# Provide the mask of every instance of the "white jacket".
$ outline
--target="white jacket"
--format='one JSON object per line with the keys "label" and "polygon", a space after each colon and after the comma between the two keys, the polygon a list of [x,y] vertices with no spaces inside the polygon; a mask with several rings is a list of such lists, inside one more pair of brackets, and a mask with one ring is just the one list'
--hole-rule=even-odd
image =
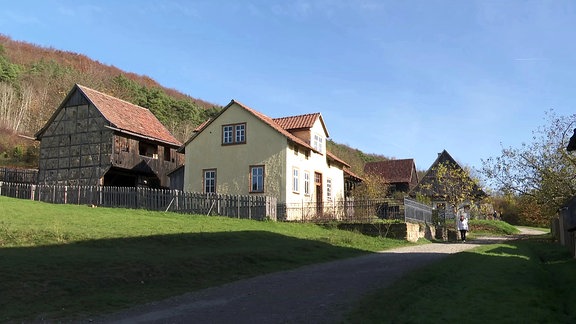
{"label": "white jacket", "polygon": [[458,230],[468,230],[468,220],[465,216],[463,220],[460,220],[460,218],[458,218],[457,225]]}

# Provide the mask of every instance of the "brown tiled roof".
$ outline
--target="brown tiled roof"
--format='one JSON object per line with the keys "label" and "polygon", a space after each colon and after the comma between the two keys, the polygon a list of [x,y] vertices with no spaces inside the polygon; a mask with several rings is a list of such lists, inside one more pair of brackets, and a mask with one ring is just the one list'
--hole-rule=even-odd
{"label": "brown tiled roof", "polygon": [[414,161],[413,159],[402,159],[398,160],[391,160],[375,162],[367,162],[364,168],[365,173],[370,174],[376,174],[381,176],[389,182],[392,183],[410,183],[413,176],[415,176],[413,172],[415,168]]}
{"label": "brown tiled roof", "polygon": [[304,129],[309,129],[313,127],[316,120],[320,119],[323,128],[328,137],[328,132],[324,124],[322,117],[320,113],[313,113],[309,114],[300,115],[277,118],[272,119],[283,128],[289,131],[292,131]]}
{"label": "brown tiled roof", "polygon": [[350,167],[350,165],[336,156],[332,153],[328,151],[326,153],[328,157],[329,158],[337,162],[342,164],[343,165],[348,168]]}
{"label": "brown tiled roof", "polygon": [[344,168],[343,170],[345,175],[349,176],[348,177],[353,179],[359,182],[363,181],[364,179],[358,175],[352,172],[350,169]]}
{"label": "brown tiled roof", "polygon": [[144,108],[114,97],[80,85],[76,85],[78,88],[97,109],[101,112],[105,119],[112,124],[112,126],[120,131],[131,133],[177,146],[182,145],[152,113],[149,109]]}
{"label": "brown tiled roof", "polygon": [[[231,102],[223,108],[219,115],[211,119],[206,121],[194,131],[200,132],[208,126],[212,122],[218,118],[218,116],[235,103],[286,137],[291,141],[307,149],[320,153],[307,142],[292,134],[289,130],[304,129],[312,127],[318,117],[322,121],[322,125],[326,131],[326,129],[321,117],[320,113],[316,113],[303,115],[279,118],[273,119],[243,104],[236,100],[231,100]],[[351,167],[347,163],[330,152],[326,152],[327,158],[328,158],[341,164],[346,167]],[[191,138],[178,150],[182,153],[185,152],[185,146],[195,138],[196,134],[193,134]]]}
{"label": "brown tiled roof", "polygon": [[308,114],[296,116],[283,117],[279,118],[272,119],[283,128],[287,130],[298,129],[307,129],[311,128],[319,117],[321,113],[311,113],[313,114]]}
{"label": "brown tiled roof", "polygon": [[233,99],[225,108],[226,109],[234,103],[238,104],[240,106],[273,128],[285,136],[290,140],[304,147],[314,151],[319,152],[313,148],[307,143],[301,139],[292,134],[288,131],[282,127],[271,118]]}
{"label": "brown tiled roof", "polygon": [[206,120],[196,127],[193,131],[194,132],[198,132],[204,128],[204,127],[208,125],[211,120],[211,118],[210,118]]}

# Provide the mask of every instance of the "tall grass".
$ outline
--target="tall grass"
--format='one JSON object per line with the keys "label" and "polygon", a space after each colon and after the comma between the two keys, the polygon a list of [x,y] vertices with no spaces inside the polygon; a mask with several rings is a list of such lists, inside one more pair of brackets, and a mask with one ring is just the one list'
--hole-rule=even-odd
{"label": "tall grass", "polygon": [[404,241],[364,236],[356,233],[306,224],[263,222],[227,218],[121,209],[102,208],[68,205],[55,205],[0,196],[0,322],[10,321],[56,319],[87,316],[116,310],[134,305],[261,274],[298,267],[303,265],[355,256],[408,244]]}

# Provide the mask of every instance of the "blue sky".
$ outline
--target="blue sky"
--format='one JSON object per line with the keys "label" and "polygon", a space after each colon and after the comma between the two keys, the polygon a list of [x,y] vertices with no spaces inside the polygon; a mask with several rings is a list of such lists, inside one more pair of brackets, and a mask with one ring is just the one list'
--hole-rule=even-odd
{"label": "blue sky", "polygon": [[139,0],[114,1],[22,0],[3,3],[0,9],[0,33],[17,40],[85,55],[100,62],[126,71],[149,76],[165,86],[222,106],[235,99],[271,117],[278,117],[318,112],[323,116],[332,140],[364,151],[394,158],[414,158],[419,170],[427,170],[444,148],[462,165],[479,169],[482,159],[499,155],[502,147],[519,147],[521,143],[531,141],[532,131],[545,124],[545,112],[551,110],[565,116],[573,114],[576,56],[576,1],[426,0],[320,0],[292,1],[270,0],[205,1]]}

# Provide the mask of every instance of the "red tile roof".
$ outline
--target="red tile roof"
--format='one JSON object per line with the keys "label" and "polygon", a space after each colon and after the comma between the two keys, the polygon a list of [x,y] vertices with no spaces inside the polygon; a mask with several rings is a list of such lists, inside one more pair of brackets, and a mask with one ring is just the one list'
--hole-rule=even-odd
{"label": "red tile roof", "polygon": [[349,168],[350,166],[349,164],[342,160],[332,153],[328,151],[326,153],[328,158],[341,164]]}
{"label": "red tile roof", "polygon": [[320,113],[313,113],[309,114],[300,115],[277,118],[272,119],[283,128],[289,131],[293,131],[305,129],[309,129],[313,127],[315,122],[319,119],[325,132],[326,132],[326,136],[329,136]]}
{"label": "red tile roof", "polygon": [[120,131],[131,133],[177,146],[182,145],[152,113],[150,110],[97,91],[80,85],[75,85],[112,125]]}
{"label": "red tile roof", "polygon": [[375,162],[367,162],[364,168],[365,173],[370,174],[376,174],[381,176],[389,182],[392,183],[410,183],[413,176],[417,176],[414,173],[415,168],[414,159],[401,159],[399,160],[391,160]]}
{"label": "red tile roof", "polygon": [[298,129],[307,129],[311,128],[319,117],[321,113],[311,113],[313,114],[308,114],[296,116],[283,117],[279,118],[272,119],[283,128],[287,130]]}
{"label": "red tile roof", "polygon": [[304,147],[314,151],[319,152],[311,147],[308,143],[292,134],[277,123],[271,118],[233,99],[224,109],[226,109],[234,103],[235,103],[255,116],[285,136],[290,140]]}
{"label": "red tile roof", "polygon": [[[315,152],[319,152],[308,143],[293,134],[288,130],[307,129],[312,127],[318,118],[322,121],[322,125],[326,131],[326,129],[321,117],[321,113],[315,113],[303,115],[286,117],[273,119],[235,100],[231,100],[231,102],[222,109],[221,114],[235,103],[283,135],[293,142]],[[350,167],[351,166],[330,152],[326,152],[327,158],[339,163],[346,167]],[[200,132],[213,121],[218,118],[218,116],[210,120],[205,121],[202,125],[197,128],[197,131]],[[195,133],[184,145],[179,151],[181,153],[185,152],[185,145],[189,143],[196,135]]]}

